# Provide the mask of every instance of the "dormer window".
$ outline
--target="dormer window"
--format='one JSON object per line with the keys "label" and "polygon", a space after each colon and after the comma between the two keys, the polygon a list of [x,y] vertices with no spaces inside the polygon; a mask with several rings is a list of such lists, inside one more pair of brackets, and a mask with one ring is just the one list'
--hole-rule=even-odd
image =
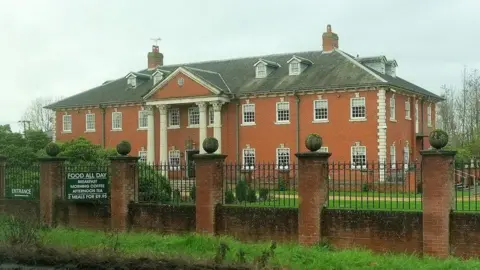
{"label": "dormer window", "polygon": [[256,78],[264,78],[268,76],[274,69],[281,67],[278,63],[271,61],[270,61],[263,59],[259,59],[254,65],[255,68]]}
{"label": "dormer window", "polygon": [[289,75],[298,75],[309,66],[313,64],[313,62],[305,58],[304,58],[297,56],[294,55],[287,63],[289,64]]}
{"label": "dormer window", "polygon": [[156,71],[156,72],[152,74],[153,78],[153,84],[155,85],[163,79],[163,73],[159,71]]}
{"label": "dormer window", "polygon": [[262,78],[266,77],[267,69],[267,68],[266,64],[261,63],[257,65],[256,70],[256,77],[258,78]]}
{"label": "dormer window", "polygon": [[292,75],[296,75],[300,74],[300,63],[296,61],[292,61],[290,64],[290,70],[289,74]]}
{"label": "dormer window", "polygon": [[132,75],[128,77],[127,81],[128,85],[132,87],[133,88],[137,87],[136,86],[137,81],[135,76],[133,75]]}

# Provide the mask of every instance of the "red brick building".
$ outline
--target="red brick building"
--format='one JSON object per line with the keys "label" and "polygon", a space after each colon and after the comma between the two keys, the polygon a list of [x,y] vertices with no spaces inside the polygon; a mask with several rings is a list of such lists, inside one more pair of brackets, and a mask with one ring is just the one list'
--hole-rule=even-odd
{"label": "red brick building", "polygon": [[428,140],[423,139],[435,125],[435,103],[442,101],[440,97],[416,85],[396,76],[397,62],[382,56],[358,58],[341,51],[338,46],[338,37],[328,25],[323,37],[323,49],[318,51],[289,53],[185,64],[163,65],[163,55],[155,45],[148,54],[148,68],[137,72],[128,72],[123,77],[109,81],[97,87],[47,106],[56,112],[54,139],[63,141],[82,136],[105,147],[114,147],[121,139],[132,142],[132,152],[151,162],[169,162],[173,164],[189,159],[191,153],[202,152],[200,144],[205,137],[214,136],[219,140],[221,148],[217,151],[228,155],[228,160],[245,163],[266,161],[280,163],[294,162],[294,152],[305,151],[304,140],[309,133],[318,133],[324,138],[324,151],[333,152],[332,159],[338,161],[354,162],[358,165],[366,161],[404,162],[420,159],[419,150],[428,148]]}

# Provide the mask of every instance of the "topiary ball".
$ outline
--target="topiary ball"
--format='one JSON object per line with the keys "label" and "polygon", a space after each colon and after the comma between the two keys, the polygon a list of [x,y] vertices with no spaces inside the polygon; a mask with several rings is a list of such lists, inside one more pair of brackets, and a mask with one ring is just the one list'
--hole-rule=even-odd
{"label": "topiary ball", "polygon": [[318,151],[322,146],[323,141],[321,136],[315,133],[313,133],[308,135],[305,141],[305,144],[306,148],[312,152]]}
{"label": "topiary ball", "polygon": [[127,141],[124,140],[117,144],[116,149],[118,153],[119,154],[123,156],[124,156],[128,155],[131,151],[131,144]]}
{"label": "topiary ball", "polygon": [[430,144],[433,148],[438,149],[440,149],[444,147],[448,144],[449,137],[447,133],[443,130],[439,129],[435,129],[429,134],[429,138]]}
{"label": "topiary ball", "polygon": [[61,150],[58,144],[54,143],[55,142],[51,142],[49,143],[48,143],[45,149],[48,156],[52,157],[56,157],[60,152]]}
{"label": "topiary ball", "polygon": [[206,153],[211,154],[218,150],[219,144],[217,139],[213,137],[207,137],[203,142],[202,146]]}

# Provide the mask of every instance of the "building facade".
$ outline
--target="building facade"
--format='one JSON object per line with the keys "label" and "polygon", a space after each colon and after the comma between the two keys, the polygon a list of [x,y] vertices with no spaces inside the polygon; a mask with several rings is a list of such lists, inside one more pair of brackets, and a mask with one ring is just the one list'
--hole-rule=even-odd
{"label": "building facade", "polygon": [[154,163],[165,162],[176,164],[189,160],[192,154],[202,152],[201,142],[209,135],[219,139],[220,147],[217,152],[228,155],[228,160],[246,164],[262,162],[274,162],[280,166],[294,162],[296,152],[305,151],[304,140],[309,133],[319,133],[323,138],[324,146],[320,151],[330,151],[334,161],[351,162],[360,167],[367,161],[406,162],[420,159],[419,151],[430,146],[425,138],[435,125],[436,104],[442,100],[439,96],[401,78],[396,75],[397,62],[384,56],[368,57],[354,57],[340,50],[338,44],[338,35],[333,33],[330,24],[323,36],[323,49],[318,51],[292,53],[174,65],[163,65],[163,55],[155,45],[148,54],[148,68],[137,72],[130,72],[124,77],[109,81],[97,87],[47,106],[56,112],[54,140],[65,141],[82,136],[95,143],[107,147],[113,147],[122,140],[131,141],[133,154],[138,154],[143,160]]}

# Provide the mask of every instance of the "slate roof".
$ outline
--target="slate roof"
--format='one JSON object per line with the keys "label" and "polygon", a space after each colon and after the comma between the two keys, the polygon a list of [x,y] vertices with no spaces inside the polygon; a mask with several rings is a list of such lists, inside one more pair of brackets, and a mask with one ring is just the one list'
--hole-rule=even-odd
{"label": "slate roof", "polygon": [[[439,96],[401,78],[379,73],[355,60],[356,59],[350,55],[337,50],[329,53],[324,53],[317,51],[289,53],[203,62],[162,66],[158,68],[171,73],[181,66],[227,95],[238,95],[250,93],[263,93],[287,91],[316,90],[350,87],[358,87],[388,85],[397,87],[436,99],[441,100]],[[127,84],[127,79],[123,75],[122,77],[86,91],[59,101],[46,107],[51,109],[106,104],[113,104],[133,102],[143,102],[143,97],[154,87],[152,79],[147,80],[139,79],[136,88],[130,88]],[[265,78],[255,78],[255,69],[253,65],[261,59],[282,65],[276,68]],[[313,62],[300,75],[289,76],[289,67],[287,63],[294,56]],[[155,71],[144,69],[136,73],[152,75]],[[378,78],[385,79],[385,83]]]}

